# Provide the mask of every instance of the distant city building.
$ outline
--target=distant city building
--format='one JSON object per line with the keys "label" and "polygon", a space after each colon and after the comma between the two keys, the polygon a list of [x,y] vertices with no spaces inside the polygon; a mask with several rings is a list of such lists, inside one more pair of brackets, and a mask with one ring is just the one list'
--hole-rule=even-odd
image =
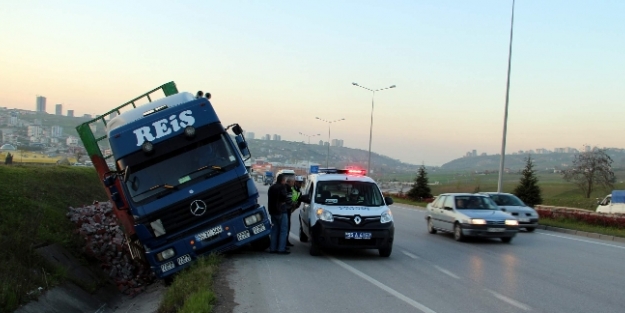
{"label": "distant city building", "polygon": [[281,136],[276,134],[273,135],[273,140],[276,141],[281,141]]}
{"label": "distant city building", "polygon": [[62,115],[62,104],[56,104],[55,109],[55,114],[58,115]]}
{"label": "distant city building", "polygon": [[43,134],[43,129],[41,126],[37,125],[32,125],[27,127],[27,136],[30,137],[38,138],[39,137]]}
{"label": "distant city building", "polygon": [[584,151],[586,152],[590,152],[591,151],[591,147],[589,145],[585,145],[584,147]]}
{"label": "distant city building", "polygon": [[323,142],[323,146],[327,146],[331,143],[328,142]]}
{"label": "distant city building", "polygon": [[46,112],[46,98],[42,96],[37,96],[36,101],[36,112]]}
{"label": "distant city building", "polygon": [[91,114],[84,114],[83,117],[86,118],[90,118],[88,119],[92,118]]}
{"label": "distant city building", "polygon": [[271,136],[268,134],[267,134],[264,136],[264,140],[271,140]]}
{"label": "distant city building", "polygon": [[73,136],[69,136],[66,140],[66,145],[69,146],[76,146],[78,143],[78,138]]}
{"label": "distant city building", "polygon": [[51,137],[62,137],[63,135],[63,128],[60,126],[59,126],[56,125],[51,127]]}
{"label": "distant city building", "polygon": [[339,139],[332,139],[331,145],[337,147],[343,147],[343,140]]}
{"label": "distant city building", "polygon": [[10,116],[8,124],[11,126],[18,126],[19,124],[19,118],[16,116]]}
{"label": "distant city building", "polygon": [[246,139],[255,139],[255,133],[253,132],[247,132],[246,135]]}
{"label": "distant city building", "polygon": [[67,110],[67,116],[70,117],[74,117],[74,110]]}

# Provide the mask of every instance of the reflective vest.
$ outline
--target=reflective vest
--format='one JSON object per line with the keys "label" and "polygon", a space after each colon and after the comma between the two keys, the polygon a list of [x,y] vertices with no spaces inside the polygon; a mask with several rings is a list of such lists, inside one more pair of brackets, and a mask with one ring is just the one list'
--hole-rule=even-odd
{"label": "reflective vest", "polygon": [[292,188],[292,202],[296,204],[301,194],[301,192],[295,188]]}

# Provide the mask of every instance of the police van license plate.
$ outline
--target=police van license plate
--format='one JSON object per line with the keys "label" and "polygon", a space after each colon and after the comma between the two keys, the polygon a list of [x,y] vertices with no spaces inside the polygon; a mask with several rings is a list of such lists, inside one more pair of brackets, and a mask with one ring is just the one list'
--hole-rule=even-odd
{"label": "police van license plate", "polygon": [[260,225],[255,226],[252,228],[252,232],[253,234],[257,234],[262,232],[266,230],[266,228],[264,224],[260,224]]}
{"label": "police van license plate", "polygon": [[372,233],[364,232],[345,232],[345,239],[364,239],[366,240],[371,239],[372,235]]}
{"label": "police van license plate", "polygon": [[177,259],[177,263],[178,265],[182,265],[191,261],[191,258],[189,254],[182,256]]}
{"label": "police van license plate", "polygon": [[250,233],[249,230],[245,230],[245,231],[238,233],[237,234],[237,240],[240,241],[246,239],[250,237]]}
{"label": "police van license plate", "polygon": [[519,218],[518,221],[521,222],[530,222],[530,219],[528,218]]}
{"label": "police van license plate", "polygon": [[503,232],[506,230],[503,228],[488,228],[487,231],[490,232]]}
{"label": "police van license plate", "polygon": [[213,228],[203,232],[196,235],[196,237],[199,241],[203,241],[215,236],[223,232],[223,229],[221,225],[220,225]]}

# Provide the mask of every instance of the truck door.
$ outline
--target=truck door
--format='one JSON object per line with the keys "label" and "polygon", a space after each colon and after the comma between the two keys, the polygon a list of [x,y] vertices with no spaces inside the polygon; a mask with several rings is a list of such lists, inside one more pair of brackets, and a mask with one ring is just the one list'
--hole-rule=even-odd
{"label": "truck door", "polygon": [[608,195],[600,202],[596,210],[596,212],[601,213],[611,213],[611,195]]}

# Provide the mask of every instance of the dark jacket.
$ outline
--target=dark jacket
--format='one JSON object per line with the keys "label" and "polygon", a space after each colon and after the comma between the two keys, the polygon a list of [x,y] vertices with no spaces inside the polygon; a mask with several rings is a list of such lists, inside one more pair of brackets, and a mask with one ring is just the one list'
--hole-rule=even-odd
{"label": "dark jacket", "polygon": [[270,215],[275,215],[287,212],[292,205],[292,201],[289,196],[287,192],[287,186],[279,183],[274,183],[268,190],[268,203],[267,207]]}

